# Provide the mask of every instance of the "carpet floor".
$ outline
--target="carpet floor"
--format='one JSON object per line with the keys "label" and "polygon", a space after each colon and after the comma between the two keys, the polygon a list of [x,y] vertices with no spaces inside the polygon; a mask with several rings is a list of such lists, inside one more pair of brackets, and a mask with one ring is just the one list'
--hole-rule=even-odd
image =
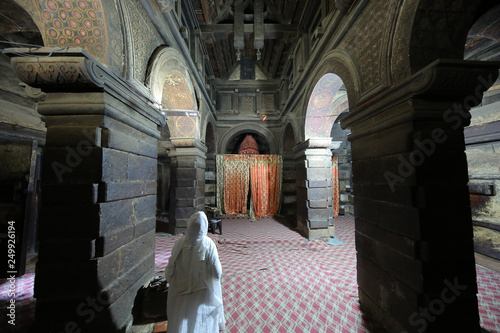
{"label": "carpet floor", "polygon": [[[362,314],[359,307],[356,274],[356,256],[354,236],[354,217],[343,216],[336,219],[335,237],[345,244],[332,246],[322,240],[308,241],[271,217],[252,222],[245,218],[223,218],[223,235],[208,234],[217,244],[223,271],[222,283],[227,332],[322,332],[345,333],[378,332],[383,331],[367,316]],[[481,266],[476,265],[479,293],[479,308],[482,327],[491,333],[500,333],[500,273]],[[157,238],[156,259],[156,272],[161,273],[166,265],[174,241],[182,236],[161,237]]]}
{"label": "carpet floor", "polygon": [[[223,271],[222,284],[227,332],[329,332],[338,333],[369,332],[373,333],[381,331],[370,317],[362,314],[359,308],[356,278],[356,256],[354,240],[354,218],[345,216],[336,220],[336,238],[345,244],[332,246],[321,240],[308,241],[271,217],[252,222],[245,218],[223,218],[223,235],[208,234],[216,242]],[[500,273],[476,264],[481,327],[491,333],[500,333]],[[33,321],[35,300],[33,296],[34,273],[30,273],[16,279],[16,332],[26,333]],[[167,264],[173,244],[181,235],[156,234],[156,273],[161,274]],[[0,332],[13,328],[7,324],[6,307],[9,301],[9,282],[0,279]]]}

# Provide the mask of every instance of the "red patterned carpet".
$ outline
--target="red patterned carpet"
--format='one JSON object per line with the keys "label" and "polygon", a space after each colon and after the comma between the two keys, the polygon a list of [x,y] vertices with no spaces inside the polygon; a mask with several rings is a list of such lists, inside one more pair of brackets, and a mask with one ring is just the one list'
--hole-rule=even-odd
{"label": "red patterned carpet", "polygon": [[[322,241],[308,242],[298,234],[271,218],[253,222],[243,218],[223,219],[223,235],[208,234],[216,241],[223,270],[222,286],[227,324],[226,332],[332,332],[336,333],[377,332],[376,328],[370,326],[370,319],[363,317],[359,309],[357,297],[356,272],[356,260],[354,244],[354,219],[350,217],[338,217],[336,224],[336,235],[345,245],[329,245]],[[15,331],[7,324],[6,309],[9,284],[0,279],[0,331],[26,332],[33,320],[35,300],[33,296],[34,273],[16,279],[17,313]],[[500,333],[500,273],[476,264],[478,283],[481,326],[491,333]],[[168,261],[174,241],[180,237],[158,234],[156,240],[156,273],[162,271]]]}
{"label": "red patterned carpet", "polygon": [[[369,332],[379,332],[370,319],[362,315],[359,308],[356,278],[356,257],[354,239],[354,219],[350,217],[338,217],[336,224],[336,237],[345,245],[329,245],[323,241],[307,241],[298,234],[273,219],[268,218],[253,222],[243,218],[223,218],[223,235],[208,234],[216,241],[223,270],[222,285],[228,332],[332,332],[336,333]],[[481,326],[491,333],[500,333],[500,273],[477,265]],[[157,238],[156,269],[158,273],[165,267],[174,241],[181,236]]]}

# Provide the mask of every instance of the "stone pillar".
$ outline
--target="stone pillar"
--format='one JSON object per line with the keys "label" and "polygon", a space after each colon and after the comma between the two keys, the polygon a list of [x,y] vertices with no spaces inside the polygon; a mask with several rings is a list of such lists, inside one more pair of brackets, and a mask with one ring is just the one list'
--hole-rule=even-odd
{"label": "stone pillar", "polygon": [[176,234],[184,232],[187,226],[187,221],[192,214],[198,211],[205,211],[205,181],[206,155],[207,149],[205,145],[196,139],[173,139],[172,142],[175,148],[171,149],[170,153],[172,170],[171,169],[172,180],[171,184],[170,207],[171,222],[170,231]]}
{"label": "stone pillar", "polygon": [[[38,112],[43,115],[47,130],[46,145],[43,150],[42,179],[42,204],[39,231],[39,257],[36,269],[35,287],[36,309],[35,332],[125,332],[131,327],[133,303],[139,288],[147,283],[154,273],[154,250],[156,195],[158,125],[165,125],[165,118],[150,106],[147,99],[80,49],[70,49],[63,53],[54,52],[50,56],[38,58],[26,57],[13,57],[12,64],[20,78],[30,86],[41,88],[46,94],[38,106]],[[54,49],[39,49],[34,55],[45,56]],[[27,54],[31,50],[21,50]]]}
{"label": "stone pillar", "polygon": [[294,154],[285,152],[283,155],[283,199],[281,207],[280,215],[284,216],[291,227],[297,227],[297,195],[296,166]]}
{"label": "stone pillar", "polygon": [[333,199],[331,157],[331,139],[310,139],[294,148],[296,165],[297,203],[297,227],[308,239],[314,239],[333,236]]}
{"label": "stone pillar", "polygon": [[217,205],[216,199],[217,185],[216,181],[217,177],[216,172],[217,172],[216,167],[216,154],[212,153],[207,153],[206,165],[205,176],[205,204],[214,207],[218,206]]}
{"label": "stone pillar", "polygon": [[358,282],[361,308],[380,320],[389,332],[479,332],[476,274],[472,241],[472,226],[467,184],[468,180],[463,131],[463,127],[468,125],[470,115],[468,109],[481,101],[482,94],[495,80],[498,71],[492,64],[436,61],[396,87],[374,98],[362,108],[354,109],[342,122],[343,127],[351,129],[350,139],[352,146]]}

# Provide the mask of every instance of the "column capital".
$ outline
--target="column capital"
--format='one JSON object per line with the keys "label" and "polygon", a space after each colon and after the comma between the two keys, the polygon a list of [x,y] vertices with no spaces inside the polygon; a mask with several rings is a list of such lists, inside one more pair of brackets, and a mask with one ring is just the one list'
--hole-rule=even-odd
{"label": "column capital", "polygon": [[169,144],[170,148],[169,157],[179,156],[186,156],[197,155],[205,159],[208,148],[200,141],[194,138],[180,138],[178,139],[172,139]]}
{"label": "column capital", "polygon": [[[342,121],[342,128],[351,128],[378,114],[412,99],[419,99],[438,102],[447,102],[451,105],[458,102],[462,103],[467,99],[472,100],[472,96],[477,105],[481,101],[483,92],[487,90],[496,80],[500,66],[500,62],[469,61],[448,59],[438,59],[399,84],[365,101],[352,110]],[[463,106],[469,108],[475,105],[470,102]],[[415,117],[414,113],[409,117]]]}
{"label": "column capital", "polygon": [[161,126],[166,125],[166,119],[150,96],[149,92],[143,87],[134,86],[108,69],[89,54],[81,48],[66,48],[62,49],[48,48],[39,48],[37,49],[8,49],[12,66],[20,80],[32,87],[39,88],[46,93],[105,92],[127,105],[146,118]]}
{"label": "column capital", "polygon": [[326,149],[328,150],[332,148],[332,142],[331,138],[311,138],[299,144],[298,144],[293,148],[293,152],[297,155],[298,154],[304,153],[306,150],[311,149]]}

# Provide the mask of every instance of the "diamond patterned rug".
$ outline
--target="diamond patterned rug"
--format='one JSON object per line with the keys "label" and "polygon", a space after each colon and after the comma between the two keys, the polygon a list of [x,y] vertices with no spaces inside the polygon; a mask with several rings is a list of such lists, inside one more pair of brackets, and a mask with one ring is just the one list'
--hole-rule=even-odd
{"label": "diamond patterned rug", "polygon": [[[270,218],[252,222],[245,218],[223,218],[223,235],[208,234],[216,242],[223,270],[222,286],[227,324],[226,332],[323,332],[346,333],[377,332],[378,329],[371,319],[361,314],[359,309],[356,278],[356,254],[354,244],[354,219],[350,217],[338,217],[336,221],[336,237],[345,245],[329,245],[323,241],[308,241],[289,228]],[[476,264],[480,319],[482,327],[491,333],[500,333],[500,273]],[[34,274],[30,273],[16,279],[17,305],[16,332],[26,333],[33,320],[35,301],[33,297]],[[156,238],[156,273],[161,272],[166,266],[173,244],[181,235],[158,234]],[[9,329],[5,310],[9,300],[8,294],[9,284],[0,279],[0,332]]]}
{"label": "diamond patterned rug", "polygon": [[[226,319],[228,332],[332,332],[336,333],[367,332],[377,332],[381,329],[369,318],[361,313],[359,306],[356,276],[356,256],[354,238],[354,217],[342,216],[336,219],[336,237],[345,245],[329,245],[324,240],[308,241],[295,232],[272,218],[268,218],[252,222],[245,218],[223,218],[223,235],[208,234],[217,244],[223,271],[222,284]],[[500,333],[500,273],[477,265],[481,325],[491,333]],[[157,237],[157,272],[162,271],[167,263],[173,243],[179,236],[173,237]]]}

